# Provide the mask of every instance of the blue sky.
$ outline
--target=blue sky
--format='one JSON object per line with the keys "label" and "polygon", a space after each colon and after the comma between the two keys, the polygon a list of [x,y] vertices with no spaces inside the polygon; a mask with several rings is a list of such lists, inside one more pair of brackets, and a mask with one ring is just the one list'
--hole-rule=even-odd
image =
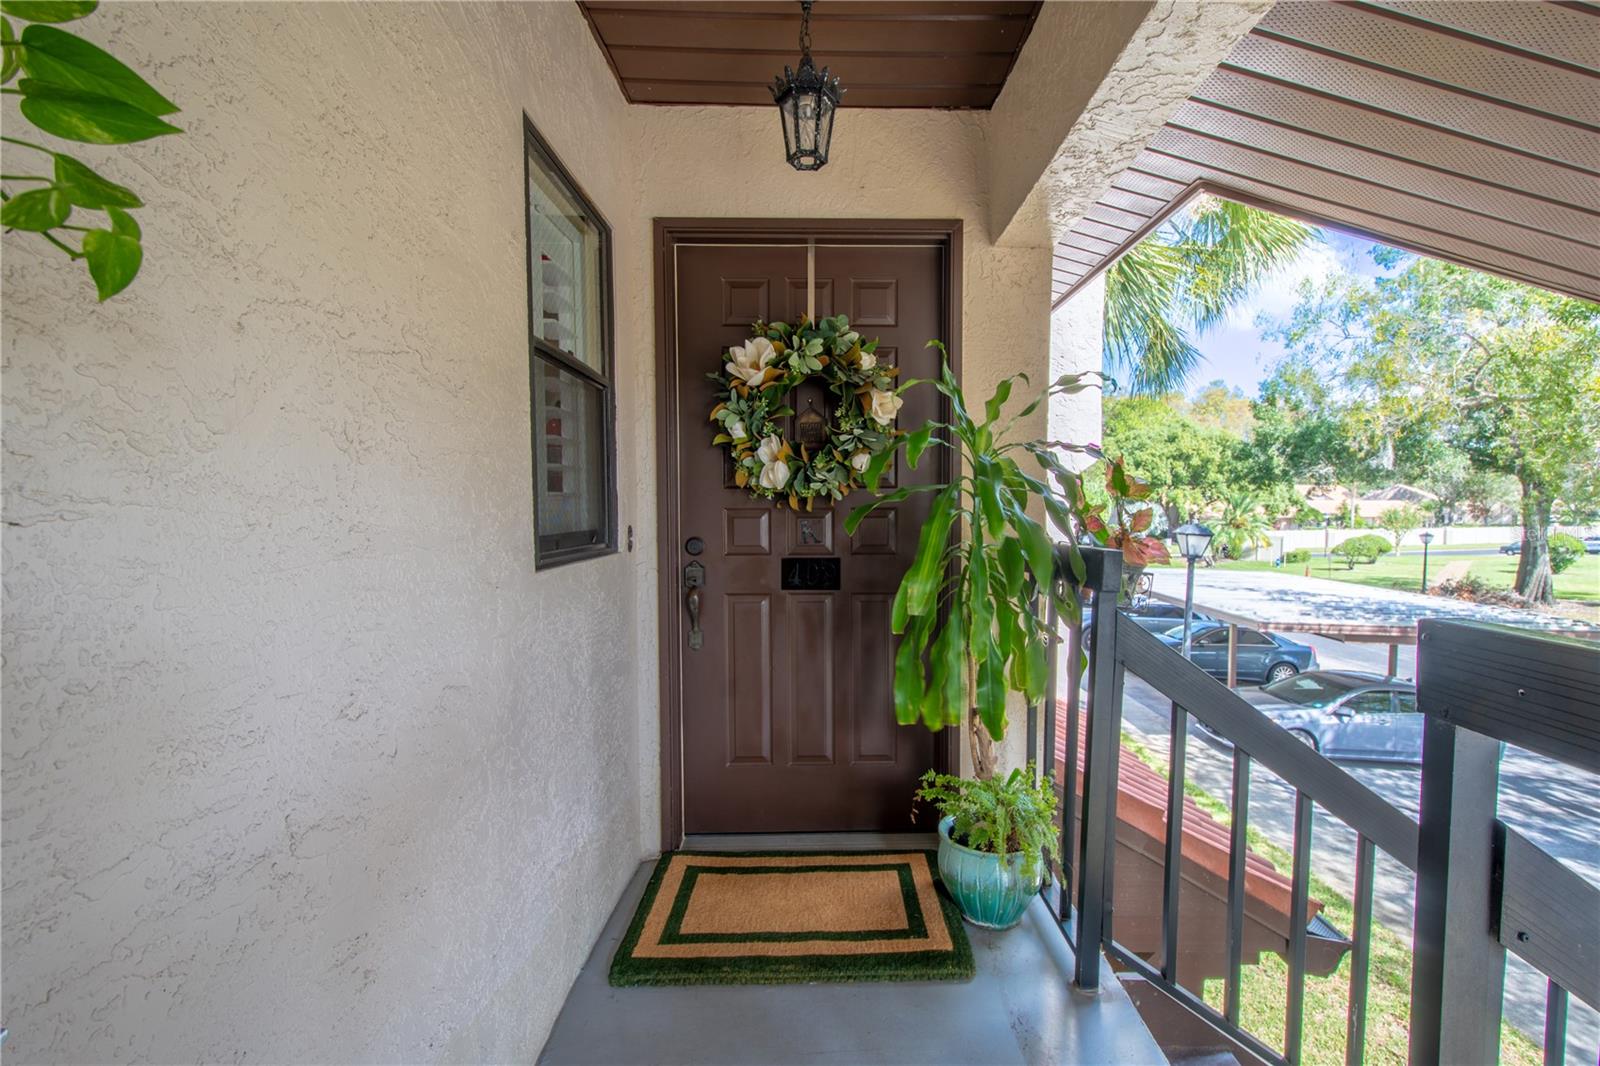
{"label": "blue sky", "polygon": [[1189,379],[1186,389],[1190,394],[1217,379],[1253,398],[1261,382],[1284,353],[1281,344],[1263,337],[1255,323],[1259,315],[1285,320],[1295,304],[1299,285],[1308,279],[1316,285],[1337,273],[1348,272],[1371,277],[1389,273],[1376,266],[1370,255],[1374,242],[1330,229],[1322,229],[1323,240],[1305,249],[1298,258],[1262,285],[1252,299],[1236,307],[1224,323],[1192,340],[1206,358]]}

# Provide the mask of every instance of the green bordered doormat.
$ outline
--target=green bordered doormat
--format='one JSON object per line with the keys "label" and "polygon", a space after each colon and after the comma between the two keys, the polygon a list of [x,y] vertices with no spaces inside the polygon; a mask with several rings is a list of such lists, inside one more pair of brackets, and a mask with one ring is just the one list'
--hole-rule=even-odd
{"label": "green bordered doormat", "polygon": [[956,907],[938,884],[934,851],[864,852],[837,853],[783,852],[675,852],[663,854],[610,968],[610,983],[615,986],[883,981],[966,980],[974,975],[973,955]]}

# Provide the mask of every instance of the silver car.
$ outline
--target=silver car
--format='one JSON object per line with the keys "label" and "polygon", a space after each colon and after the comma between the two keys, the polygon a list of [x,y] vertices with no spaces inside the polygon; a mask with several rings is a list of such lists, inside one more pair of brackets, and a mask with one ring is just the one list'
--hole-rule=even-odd
{"label": "silver car", "polygon": [[1239,694],[1292,735],[1329,758],[1421,763],[1423,715],[1417,709],[1414,683],[1370,673],[1336,670],[1315,670],[1298,674]]}

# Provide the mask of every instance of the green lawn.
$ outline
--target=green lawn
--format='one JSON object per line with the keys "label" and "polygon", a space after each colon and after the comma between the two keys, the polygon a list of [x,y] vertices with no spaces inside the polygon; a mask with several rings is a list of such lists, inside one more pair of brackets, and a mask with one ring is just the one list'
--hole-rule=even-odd
{"label": "green lawn", "polygon": [[[1290,564],[1282,568],[1284,572],[1305,573],[1308,565],[1312,576],[1373,586],[1415,592],[1421,591],[1423,554],[1420,550],[1409,547],[1403,555],[1388,554],[1372,564],[1358,564],[1351,570],[1340,560],[1316,557],[1308,564]],[[1430,583],[1436,583],[1449,566],[1451,574],[1461,569],[1459,564],[1466,563],[1468,573],[1500,587],[1512,588],[1518,562],[1517,557],[1485,552],[1472,555],[1430,555],[1428,573]],[[1584,555],[1562,573],[1555,576],[1555,588],[1558,599],[1600,606],[1600,555]],[[1270,561],[1247,560],[1219,564],[1228,569],[1273,570]]]}
{"label": "green lawn", "polygon": [[[1403,1066],[1408,1062],[1411,955],[1410,940],[1375,920],[1370,927],[1371,941],[1364,1062]],[[1346,1027],[1351,959],[1348,952],[1334,973],[1325,977],[1306,975],[1303,1020],[1303,1063],[1307,1066],[1341,1066],[1346,1060]],[[1264,953],[1259,964],[1241,968],[1241,1026],[1270,1045],[1281,1049],[1285,1023],[1288,971],[1282,956]],[[1348,936],[1354,929],[1354,907],[1349,898],[1312,872],[1310,895],[1324,905],[1322,916]],[[1500,1063],[1512,1066],[1535,1066],[1544,1060],[1537,1044],[1507,1023],[1502,1023]],[[1291,854],[1247,825],[1248,847],[1287,874],[1291,867]],[[1228,805],[1191,782],[1185,782],[1185,792],[1201,809],[1225,826],[1232,822]],[[1167,763],[1125,731],[1123,745],[1165,778]],[[1206,981],[1204,999],[1217,1011],[1223,1010],[1224,983],[1220,980]]]}

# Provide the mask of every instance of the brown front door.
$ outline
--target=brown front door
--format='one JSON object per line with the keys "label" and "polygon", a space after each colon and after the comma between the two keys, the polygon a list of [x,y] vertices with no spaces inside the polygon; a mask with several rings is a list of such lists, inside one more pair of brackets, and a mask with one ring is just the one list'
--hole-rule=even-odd
{"label": "brown front door", "polygon": [[[683,829],[692,833],[909,829],[915,781],[934,764],[935,739],[921,727],[898,727],[893,714],[891,604],[927,510],[926,495],[879,510],[848,537],[842,523],[866,493],[805,513],[755,498],[733,485],[723,449],[712,446],[707,413],[715,401],[708,373],[719,370],[729,347],[746,339],[754,319],[796,321],[812,307],[817,317],[844,312],[864,336],[880,338],[879,357],[900,366],[902,378],[936,375],[938,354],[924,346],[947,329],[947,245],[808,247],[795,245],[678,245],[675,251],[676,450],[677,500],[667,524],[673,572],[662,576],[680,612],[676,646],[681,733]],[[784,560],[836,561],[839,587],[784,590]],[[940,414],[939,395],[926,385],[907,392],[898,425],[911,429]],[[703,566],[699,649],[690,648],[684,570],[692,562]],[[943,449],[910,472],[901,460],[894,485],[941,479]],[[802,389],[792,407],[826,403],[824,390],[811,397]]]}

